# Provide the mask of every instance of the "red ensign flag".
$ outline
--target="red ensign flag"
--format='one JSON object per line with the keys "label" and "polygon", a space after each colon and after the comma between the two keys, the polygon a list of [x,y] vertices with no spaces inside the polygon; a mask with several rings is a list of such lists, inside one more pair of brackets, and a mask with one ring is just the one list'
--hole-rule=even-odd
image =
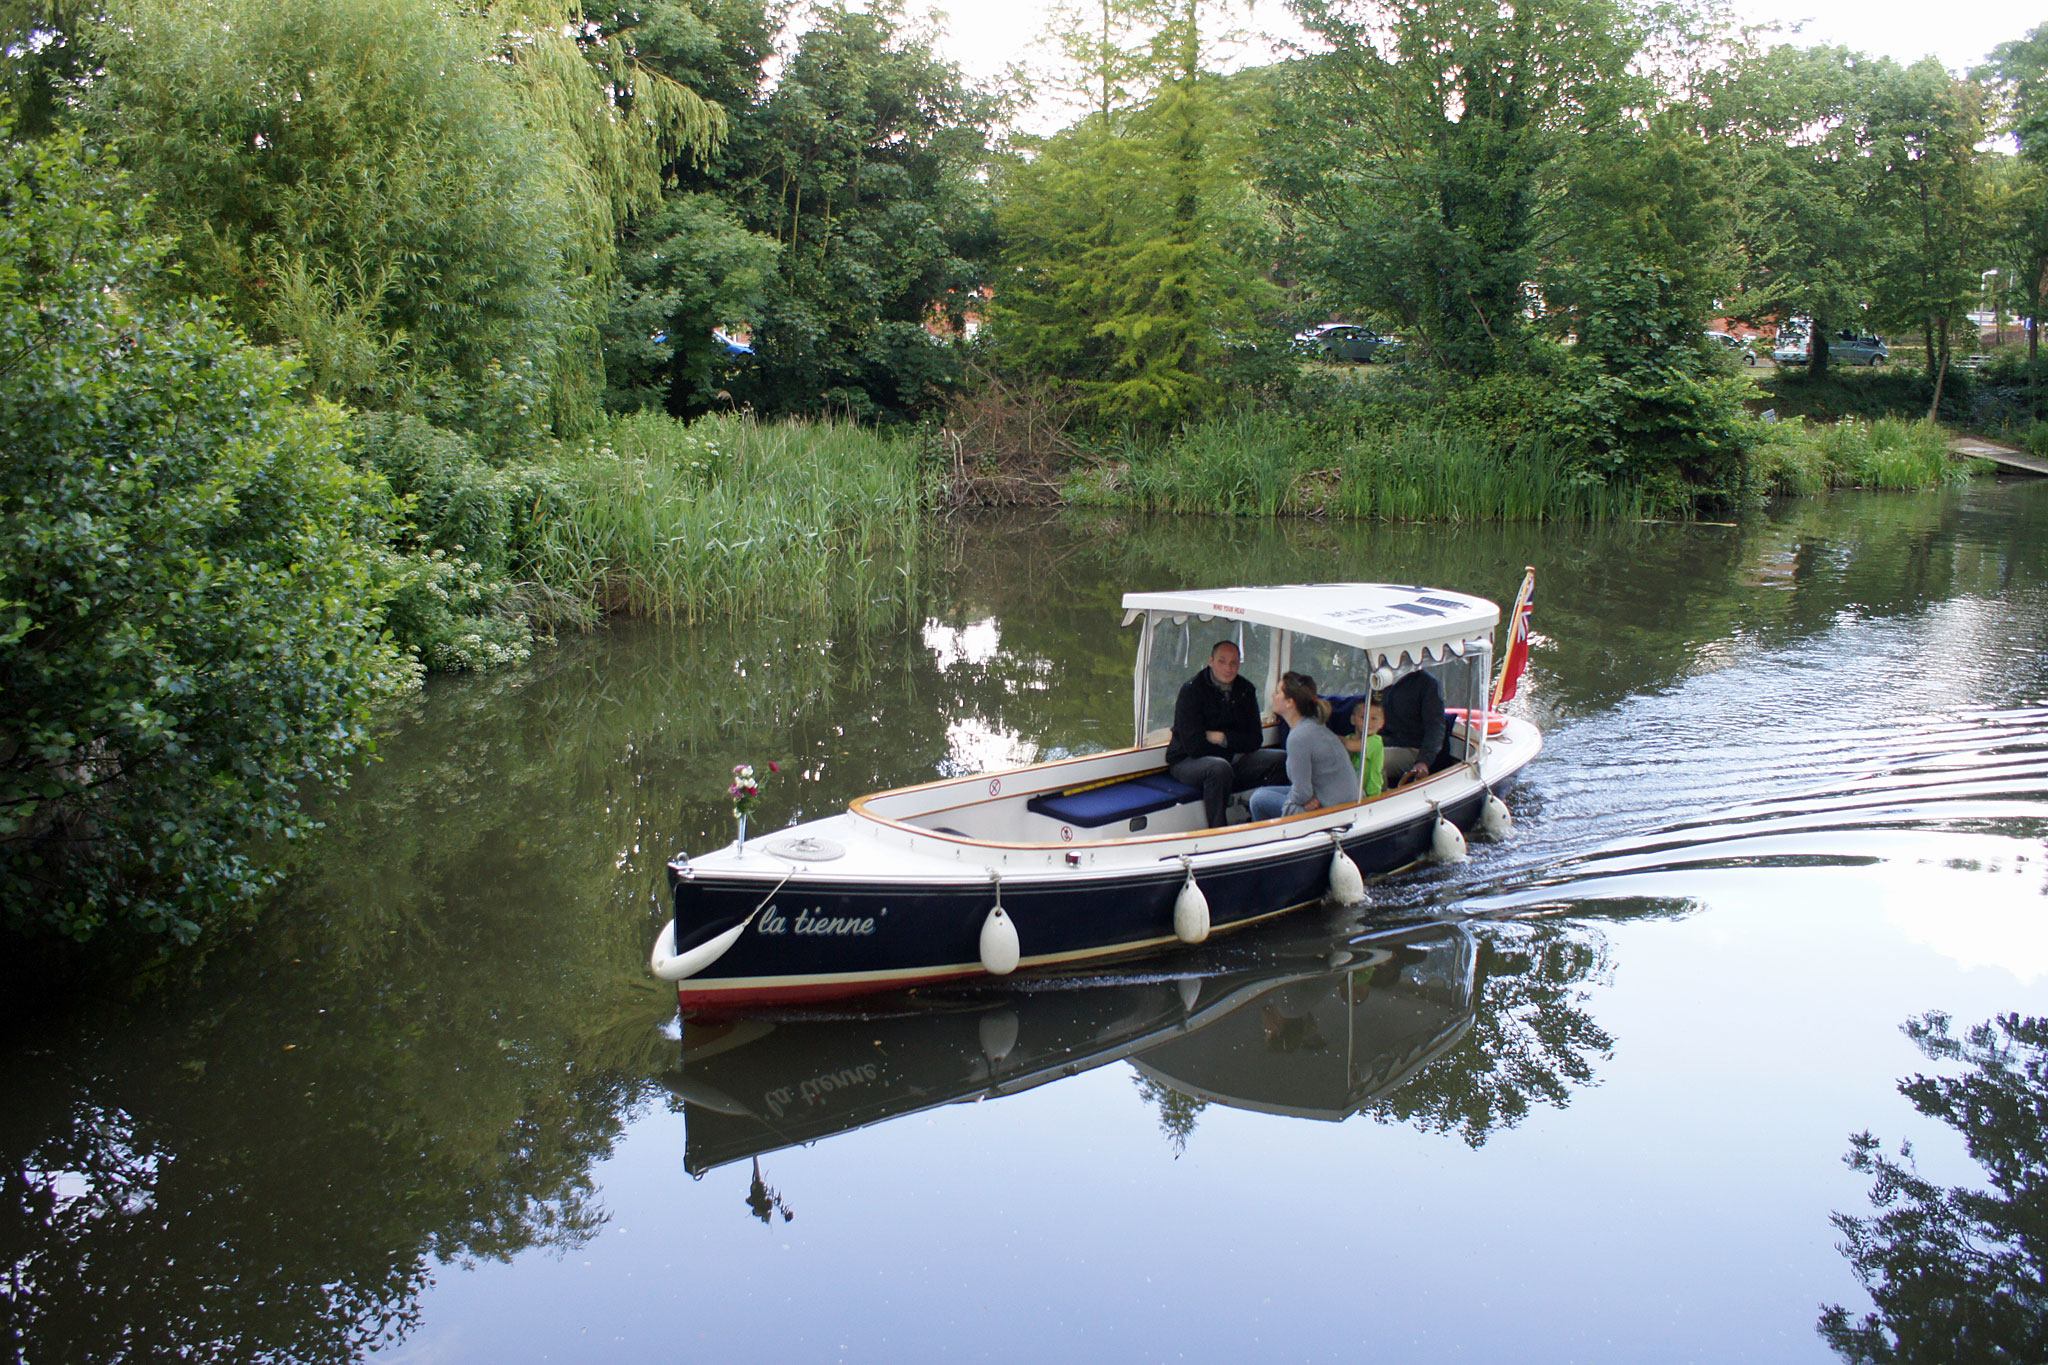
{"label": "red ensign flag", "polygon": [[1530,641],[1535,571],[1532,565],[1526,569],[1525,577],[1511,614],[1510,640],[1494,690],[1490,709],[1497,708],[1514,697],[1527,660]]}

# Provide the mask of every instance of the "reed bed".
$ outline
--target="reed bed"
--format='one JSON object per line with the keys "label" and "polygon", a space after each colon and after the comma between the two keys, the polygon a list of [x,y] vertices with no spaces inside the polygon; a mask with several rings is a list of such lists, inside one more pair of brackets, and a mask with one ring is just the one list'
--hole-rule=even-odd
{"label": "reed bed", "polygon": [[1812,496],[1838,486],[1895,490],[1920,490],[1968,480],[1974,464],[1952,457],[1947,450],[1948,432],[1936,423],[1885,417],[1869,422],[1849,417],[1830,424],[1811,423],[1797,418],[1766,428],[1751,450],[1751,472],[1758,489],[1768,496]]}
{"label": "reed bed", "polygon": [[1609,486],[1598,474],[1543,445],[1523,446],[1483,435],[1425,429],[1344,435],[1278,416],[1247,414],[1186,428],[1163,447],[1119,451],[1121,468],[1112,479],[1096,471],[1082,480],[1083,500],[1155,511],[1255,516],[1291,514],[1403,520],[1538,522],[1557,520],[1633,519],[1650,511],[1645,493],[1630,487]]}
{"label": "reed bed", "polygon": [[585,444],[566,453],[558,469],[568,491],[568,510],[546,527],[534,568],[544,583],[586,594],[598,610],[668,620],[728,619],[764,611],[829,611],[858,580],[895,572],[881,564],[915,527],[919,508],[919,442],[911,435],[894,436],[847,423],[786,421],[764,426],[747,417],[720,416],[685,424],[658,415],[617,418]]}

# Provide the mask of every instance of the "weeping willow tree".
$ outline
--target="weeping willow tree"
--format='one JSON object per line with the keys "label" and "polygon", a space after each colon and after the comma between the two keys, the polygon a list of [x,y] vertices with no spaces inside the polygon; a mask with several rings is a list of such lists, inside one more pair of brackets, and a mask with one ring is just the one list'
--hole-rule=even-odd
{"label": "weeping willow tree", "polygon": [[423,0],[120,0],[91,35],[107,74],[91,88],[88,113],[154,199],[153,217],[178,243],[176,288],[221,299],[251,337],[300,351],[313,391],[362,407],[418,411],[493,439],[547,424],[571,432],[593,418],[603,383],[596,328],[616,271],[614,244],[619,223],[658,202],[662,168],[681,155],[706,155],[725,134],[723,110],[638,64],[620,43],[565,0],[520,0],[473,11]]}

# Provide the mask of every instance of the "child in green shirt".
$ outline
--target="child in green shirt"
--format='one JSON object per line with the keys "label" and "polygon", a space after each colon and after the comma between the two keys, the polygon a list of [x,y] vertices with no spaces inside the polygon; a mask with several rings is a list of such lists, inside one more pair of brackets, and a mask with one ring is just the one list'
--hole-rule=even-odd
{"label": "child in green shirt", "polygon": [[1384,788],[1384,747],[1380,732],[1384,727],[1385,715],[1380,701],[1376,697],[1369,700],[1360,700],[1352,710],[1352,733],[1343,737],[1343,744],[1351,752],[1354,768],[1364,763],[1364,797],[1369,798],[1380,794]]}

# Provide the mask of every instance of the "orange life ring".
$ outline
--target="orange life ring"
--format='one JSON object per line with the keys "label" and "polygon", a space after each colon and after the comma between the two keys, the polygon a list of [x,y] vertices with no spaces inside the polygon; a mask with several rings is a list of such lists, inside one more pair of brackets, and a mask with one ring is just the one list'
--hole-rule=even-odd
{"label": "orange life ring", "polygon": [[[1485,735],[1490,736],[1497,736],[1503,733],[1507,718],[1500,712],[1492,712],[1485,715]],[[1456,720],[1470,727],[1474,712],[1465,708],[1446,708],[1446,714]]]}

